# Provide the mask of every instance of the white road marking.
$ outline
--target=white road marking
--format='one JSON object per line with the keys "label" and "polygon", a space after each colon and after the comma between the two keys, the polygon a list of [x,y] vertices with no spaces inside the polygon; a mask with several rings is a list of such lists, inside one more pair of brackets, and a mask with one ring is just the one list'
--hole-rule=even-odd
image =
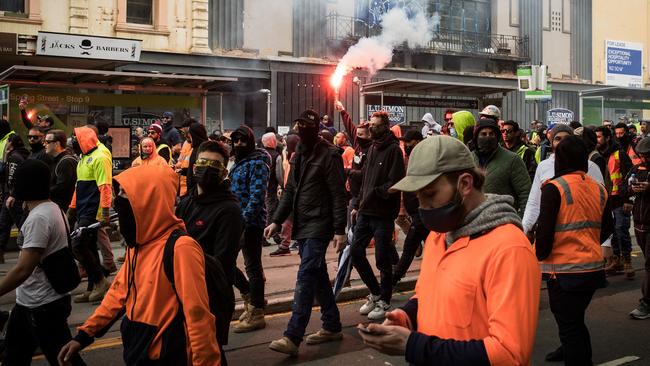
{"label": "white road marking", "polygon": [[621,358],[603,363],[596,366],[617,366],[626,364],[640,359],[640,357],[636,356],[626,356]]}

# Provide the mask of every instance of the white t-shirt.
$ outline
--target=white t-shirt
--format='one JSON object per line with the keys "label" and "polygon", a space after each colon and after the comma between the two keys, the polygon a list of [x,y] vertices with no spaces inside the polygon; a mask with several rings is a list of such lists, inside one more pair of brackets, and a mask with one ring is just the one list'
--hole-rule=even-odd
{"label": "white t-shirt", "polygon": [[[68,241],[66,229],[62,212],[58,205],[52,202],[45,202],[40,204],[30,211],[28,216],[21,228],[21,234],[23,237],[22,249],[31,248],[40,248],[44,249],[43,255],[41,261],[49,255],[59,250],[68,246]],[[59,294],[53,289],[45,273],[40,267],[36,267],[31,275],[16,290],[16,303],[29,308],[33,308],[50,303],[63,297],[66,294]]]}

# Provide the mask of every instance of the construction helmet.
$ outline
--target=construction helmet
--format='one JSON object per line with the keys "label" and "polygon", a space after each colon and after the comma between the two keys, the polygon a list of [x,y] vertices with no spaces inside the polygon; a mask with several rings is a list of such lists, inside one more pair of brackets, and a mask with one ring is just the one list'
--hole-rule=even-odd
{"label": "construction helmet", "polygon": [[498,120],[501,118],[501,113],[499,108],[494,105],[487,105],[479,114],[479,115],[488,116]]}

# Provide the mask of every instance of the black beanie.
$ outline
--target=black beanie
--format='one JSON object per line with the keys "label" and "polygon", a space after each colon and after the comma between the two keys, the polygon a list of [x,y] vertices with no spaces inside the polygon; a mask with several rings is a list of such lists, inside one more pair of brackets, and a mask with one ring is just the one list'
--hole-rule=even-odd
{"label": "black beanie", "polygon": [[586,146],[580,137],[573,135],[564,138],[558,145],[555,150],[555,161],[554,165],[555,171],[555,176],[560,176],[575,171],[588,172],[588,166],[589,152]]}
{"label": "black beanie", "polygon": [[50,172],[48,166],[42,161],[34,159],[28,159],[18,165],[14,174],[14,197],[19,200],[26,201],[35,201],[50,199]]}

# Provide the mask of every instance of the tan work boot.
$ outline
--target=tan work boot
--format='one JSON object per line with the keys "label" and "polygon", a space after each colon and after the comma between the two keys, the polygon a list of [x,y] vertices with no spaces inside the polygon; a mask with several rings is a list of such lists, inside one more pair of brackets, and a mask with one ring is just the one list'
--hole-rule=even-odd
{"label": "tan work boot", "polygon": [[74,295],[73,302],[76,303],[85,303],[89,302],[89,297],[91,293],[91,291],[86,291],[82,293],[75,296]]}
{"label": "tan work boot", "polygon": [[244,302],[244,309],[238,320],[241,322],[245,319],[250,315],[251,308],[250,301],[250,294],[241,294],[242,298]]}
{"label": "tan work boot", "polygon": [[605,266],[605,271],[607,275],[614,275],[618,274],[617,271],[618,266],[619,268],[619,263],[620,259],[618,256],[614,255],[607,258],[607,262]]}
{"label": "tan work boot", "polygon": [[624,259],[624,271],[626,278],[631,279],[633,279],[635,275],[635,272],[631,262],[631,257],[627,256]]}
{"label": "tan work boot", "polygon": [[102,300],[109,289],[111,284],[106,278],[103,278],[99,283],[95,284],[93,289],[89,295],[88,300],[90,302],[95,302],[100,301]]}
{"label": "tan work boot", "polygon": [[265,314],[264,309],[252,307],[248,317],[243,320],[233,327],[233,331],[236,333],[243,333],[265,328],[266,325],[265,320]]}
{"label": "tan work boot", "polygon": [[294,344],[291,340],[286,337],[281,338],[270,343],[269,349],[292,356],[293,357],[298,356],[298,346]]}
{"label": "tan work boot", "polygon": [[341,340],[343,336],[341,332],[332,332],[322,329],[319,330],[319,331],[306,337],[305,343],[309,345],[313,345],[325,343],[335,341]]}

